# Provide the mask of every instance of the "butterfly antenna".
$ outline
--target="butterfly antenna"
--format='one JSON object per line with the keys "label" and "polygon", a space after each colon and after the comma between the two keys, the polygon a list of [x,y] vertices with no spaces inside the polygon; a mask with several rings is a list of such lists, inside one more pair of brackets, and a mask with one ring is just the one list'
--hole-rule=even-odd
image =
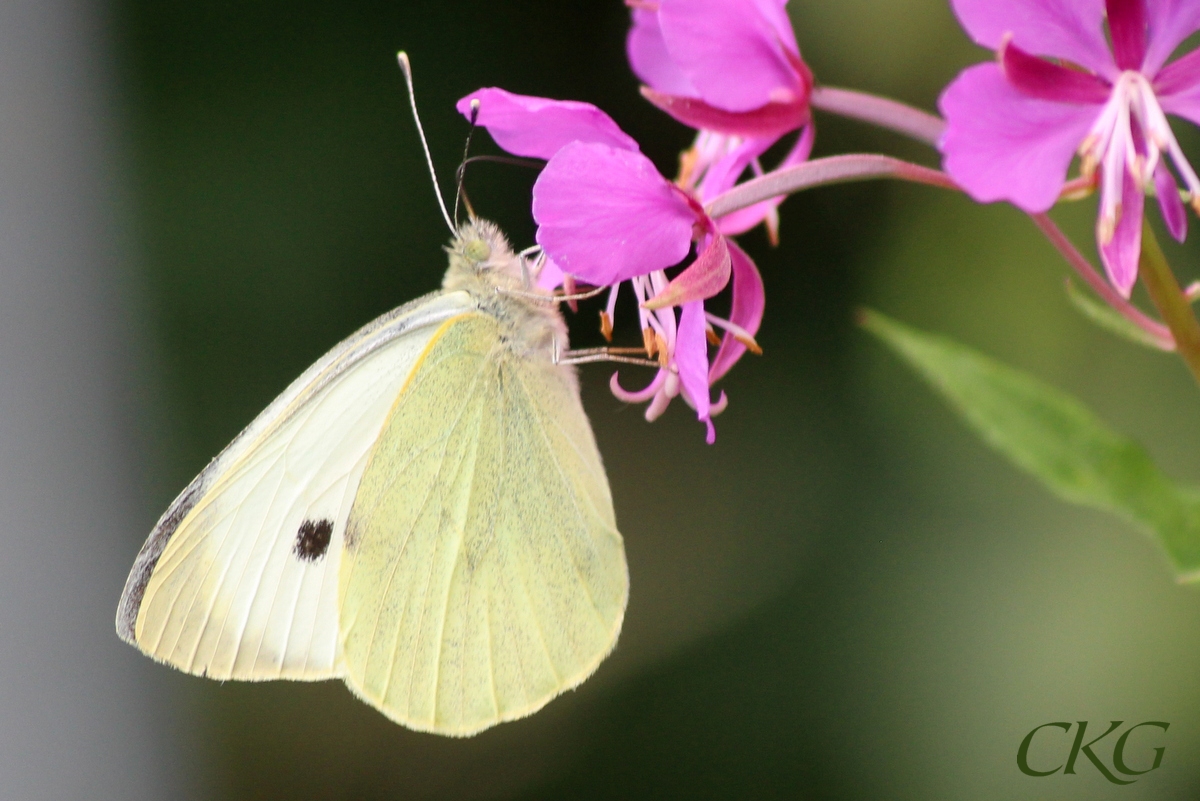
{"label": "butterfly antenna", "polygon": [[470,216],[474,218],[475,212],[470,202],[468,194],[465,188],[465,170],[468,165],[475,162],[493,162],[540,169],[545,166],[545,162],[536,160],[494,155],[477,155],[464,158],[457,170],[456,177],[458,192],[456,199],[455,217],[457,221],[457,205],[460,199]]}
{"label": "butterfly antenna", "polygon": [[456,190],[454,210],[454,220],[457,224],[460,199],[466,207],[469,215],[474,217],[474,211],[465,193],[464,183],[466,166],[469,162],[469,150],[472,136],[477,126],[477,120],[480,108],[480,100],[476,98],[471,100],[470,109],[470,127],[467,134],[464,148],[462,161],[457,171]]}
{"label": "butterfly antenna", "polygon": [[400,51],[397,56],[400,66],[405,78],[412,112],[437,198],[438,204],[444,219],[452,235],[457,235],[457,229],[448,212],[441,192],[431,155],[419,116],[416,103],[411,65],[408,56],[404,51]]}

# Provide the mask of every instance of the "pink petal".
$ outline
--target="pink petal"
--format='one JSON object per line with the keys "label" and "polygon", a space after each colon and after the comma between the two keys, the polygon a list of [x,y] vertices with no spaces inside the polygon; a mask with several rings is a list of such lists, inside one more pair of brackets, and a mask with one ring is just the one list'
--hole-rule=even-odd
{"label": "pink petal", "polygon": [[783,103],[771,102],[747,112],[730,112],[694,98],[665,94],[648,87],[642,87],[641,93],[645,98],[678,121],[693,128],[707,130],[727,135],[751,138],[777,138],[806,124],[811,117],[806,100]]}
{"label": "pink petal", "polygon": [[633,72],[642,82],[663,93],[697,98],[697,92],[688,78],[671,59],[659,25],[657,12],[644,9],[632,9],[633,25],[626,39],[626,50]]}
{"label": "pink petal", "polygon": [[721,291],[728,283],[731,270],[731,258],[728,240],[723,236],[719,234],[709,237],[709,241],[693,263],[676,276],[664,289],[649,300],[642,304],[643,308],[654,310],[672,306],[680,306],[711,297]]}
{"label": "pink petal", "polygon": [[563,284],[565,276],[563,272],[552,259],[547,258],[544,263],[536,281],[536,286],[540,289],[549,291],[558,287]]}
{"label": "pink petal", "polygon": [[1063,58],[1111,79],[1117,71],[1102,28],[1105,11],[1105,0],[951,0],[954,10],[963,26],[977,43],[992,50],[998,50],[1006,34],[1011,33],[1016,44],[1024,50],[1039,56]]}
{"label": "pink petal", "polygon": [[736,145],[726,154],[709,165],[697,190],[700,201],[704,203],[733,187],[744,171],[749,167],[750,163],[768,149],[776,140],[768,138],[750,138]]}
{"label": "pink petal", "polygon": [[1099,107],[1063,104],[1026,97],[1007,82],[996,64],[981,64],[963,71],[943,93],[938,103],[948,125],[939,145],[944,155],[944,167],[972,198],[983,203],[1006,199],[1028,212],[1043,212],[1054,204],[1062,188],[1071,160],[1099,112]]}
{"label": "pink petal", "polygon": [[1200,126],[1200,86],[1196,89],[1186,94],[1175,95],[1168,99],[1164,99],[1161,105],[1166,112],[1186,119]]}
{"label": "pink petal", "polygon": [[1112,92],[1112,86],[1093,74],[1070,69],[1024,52],[1016,44],[1005,41],[998,52],[999,62],[1005,79],[1027,97],[1059,102],[1081,104],[1086,103],[1101,104],[1108,100]]}
{"label": "pink petal", "polygon": [[1154,89],[1164,107],[1170,105],[1175,97],[1194,98],[1200,93],[1200,49],[1197,49],[1170,63],[1158,73],[1153,82]]}
{"label": "pink petal", "polygon": [[686,304],[682,310],[674,357],[683,390],[698,416],[707,426],[706,442],[711,445],[715,440],[715,431],[710,418],[711,401],[709,394],[706,325],[702,300]]}
{"label": "pink petal", "polygon": [[1190,35],[1200,29],[1200,4],[1193,0],[1151,0],[1147,3],[1148,33],[1148,47],[1142,70],[1144,74],[1155,75],[1179,45]]}
{"label": "pink petal", "polygon": [[1141,67],[1147,51],[1147,17],[1146,0],[1106,0],[1107,16],[1114,58],[1119,70],[1136,70]]}
{"label": "pink petal", "polygon": [[650,383],[641,390],[632,392],[624,389],[619,382],[619,372],[614,372],[610,379],[610,389],[614,396],[626,403],[640,403],[648,401],[662,388],[667,376],[667,371],[660,368]]}
{"label": "pink petal", "polygon": [[776,169],[787,168],[807,161],[811,154],[814,145],[816,132],[815,125],[810,123],[801,132],[792,148],[780,163]]}
{"label": "pink petal", "polygon": [[[732,278],[733,282],[730,320],[754,336],[757,332],[762,320],[765,304],[765,291],[761,276],[754,262],[733,242],[729,242],[732,265]],[[724,336],[710,369],[708,377],[709,384],[714,384],[730,370],[746,351],[746,346],[728,332]]]}
{"label": "pink petal", "polygon": [[[727,111],[742,112],[757,108],[779,98],[780,91],[791,92],[791,100],[806,101],[809,88],[793,65],[798,59],[798,53],[789,53],[786,48],[795,46],[786,17],[781,15],[780,4],[769,0],[660,0],[658,19],[671,58],[697,90],[698,96],[711,105]],[[779,28],[782,24],[789,36],[781,40]]]}
{"label": "pink petal", "polygon": [[799,50],[792,25],[786,9],[788,0],[753,0],[758,11],[771,27],[774,34],[784,47],[785,51],[799,57]]}
{"label": "pink petal", "polygon": [[[748,231],[770,216],[786,197],[778,196],[720,217],[717,222],[719,232],[727,236],[734,236]],[[781,169],[801,163],[809,158],[815,138],[815,126],[810,123],[802,131],[796,142],[776,169]],[[701,195],[703,200],[707,201],[713,197],[706,194],[706,190],[702,188]]]}
{"label": "pink petal", "polygon": [[1107,244],[1100,244],[1100,253],[1110,281],[1123,296],[1128,298],[1136,281],[1140,256],[1144,199],[1143,190],[1126,169],[1123,178],[1121,212],[1112,240]]}
{"label": "pink petal", "polygon": [[1188,222],[1185,208],[1180,197],[1177,184],[1169,169],[1160,160],[1157,165],[1153,176],[1160,209],[1165,223],[1172,237],[1182,243],[1186,238]]}
{"label": "pink petal", "polygon": [[595,286],[608,285],[678,263],[689,253],[696,214],[680,191],[660,175],[652,163],[640,153],[592,143],[574,142],[562,148],[548,163],[533,187],[533,215],[539,226],[536,241],[561,269]]}
{"label": "pink petal", "polygon": [[638,151],[638,144],[622,131],[610,117],[592,104],[574,101],[560,101],[514,94],[498,88],[484,88],[464,97],[456,105],[457,110],[470,120],[471,101],[477,98],[480,102],[477,123],[486,128],[499,146],[510,153],[520,156],[549,159],[562,147],[573,141],[598,143],[621,149]]}
{"label": "pink petal", "polygon": [[1164,111],[1184,118],[1200,126],[1200,83],[1184,91],[1180,91],[1166,96],[1160,96],[1159,100]]}
{"label": "pink petal", "polygon": [[1200,85],[1200,48],[1190,52],[1173,61],[1158,72],[1152,83],[1155,91],[1159,96],[1194,90]]}

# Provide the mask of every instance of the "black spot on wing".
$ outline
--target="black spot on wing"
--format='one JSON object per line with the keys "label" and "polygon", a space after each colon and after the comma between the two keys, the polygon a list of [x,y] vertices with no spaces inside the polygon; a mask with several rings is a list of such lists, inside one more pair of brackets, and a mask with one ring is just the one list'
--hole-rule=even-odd
{"label": "black spot on wing", "polygon": [[314,562],[322,558],[327,551],[331,540],[333,529],[333,521],[326,519],[318,521],[305,520],[299,528],[293,550],[294,554],[303,561]]}

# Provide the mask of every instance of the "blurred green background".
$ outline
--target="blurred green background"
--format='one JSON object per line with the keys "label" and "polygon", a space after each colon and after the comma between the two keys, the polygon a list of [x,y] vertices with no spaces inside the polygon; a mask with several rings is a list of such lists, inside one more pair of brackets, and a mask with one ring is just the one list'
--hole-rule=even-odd
{"label": "blurred green background", "polygon": [[[1200,480],[1200,392],[1176,360],[1128,345],[1090,326],[1068,306],[1061,287],[1066,268],[1026,219],[1006,206],[982,207],[930,188],[877,183],[818,190],[787,201],[777,250],[758,231],[742,237],[768,283],[762,358],[746,358],[723,385],[731,400],[713,447],[682,403],[653,425],[607,393],[608,368],[584,367],[584,400],[608,467],[633,583],[621,644],[593,679],[532,717],[460,742],[404,731],[356,700],[339,684],[221,685],[169,672],[184,715],[177,725],[201,799],[770,798],[872,799],[1195,798],[1200,789],[1200,588],[1178,587],[1155,544],[1118,520],[1063,505],[976,441],[939,400],[851,322],[855,306],[867,304],[917,326],[946,333],[1079,395],[1116,428],[1141,440],[1173,476]],[[444,182],[454,174],[467,128],[452,103],[479,86],[593,102],[608,111],[668,175],[690,135],[642,101],[623,57],[627,12],[618,0],[585,3],[376,0],[232,2],[120,0],[112,17],[140,296],[154,409],[143,429],[156,466],[145,492],[145,531],[178,490],[306,365],[363,322],[440,284],[445,240],[393,54],[409,51],[430,146]],[[821,82],[882,92],[929,109],[958,69],[989,56],[971,46],[943,0],[794,0],[790,9],[802,50]],[[1169,720],[1164,766],[1129,787],[1114,787],[1081,758],[1078,775],[1032,779],[1016,770],[1015,752],[1026,731],[1046,721],[1117,721]],[[484,163],[468,179],[476,210],[502,224],[519,248],[532,243],[528,171]],[[865,126],[818,115],[818,154],[877,149],[936,164],[929,150]],[[1058,219],[1090,253],[1092,200],[1061,211]],[[576,346],[598,345],[593,306],[571,321]],[[1196,264],[1196,247],[1171,249],[1176,265]],[[131,561],[143,535],[132,530],[125,545]],[[1184,149],[1200,155],[1200,139],[1187,130]],[[483,134],[477,152],[496,152]]]}

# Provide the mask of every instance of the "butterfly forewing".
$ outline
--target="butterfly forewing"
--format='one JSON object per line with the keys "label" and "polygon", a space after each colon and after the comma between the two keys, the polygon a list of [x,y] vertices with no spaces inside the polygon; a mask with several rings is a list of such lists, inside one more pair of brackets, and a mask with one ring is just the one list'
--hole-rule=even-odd
{"label": "butterfly forewing", "polygon": [[432,339],[395,406],[368,461],[351,513],[341,568],[341,624],[347,684],[390,717],[412,728],[464,735],[530,713],[591,674],[616,641],[627,597],[628,581],[622,542],[617,532],[606,477],[569,368],[517,356],[503,346],[496,320],[482,314],[466,314],[446,322]]}
{"label": "butterfly forewing", "polygon": [[401,387],[438,325],[470,302],[461,292],[426,297],[375,321],[335,348],[297,380],[188,487],[156,527],[135,564],[118,613],[118,631],[151,656],[189,672],[220,678],[257,679],[317,679],[340,675],[337,597],[339,567],[346,521],[369,452]]}

